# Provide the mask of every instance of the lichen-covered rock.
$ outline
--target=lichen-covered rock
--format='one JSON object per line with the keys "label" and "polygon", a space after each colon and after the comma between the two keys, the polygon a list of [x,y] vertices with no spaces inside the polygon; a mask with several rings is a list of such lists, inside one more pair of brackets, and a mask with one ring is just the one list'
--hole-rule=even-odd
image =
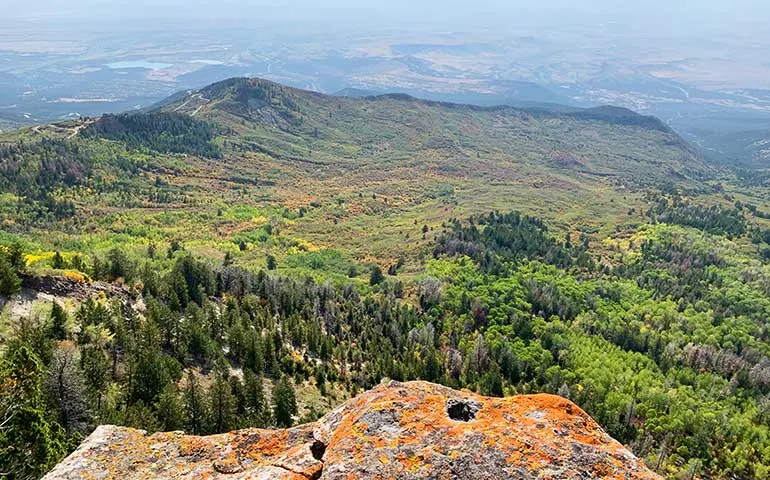
{"label": "lichen-covered rock", "polygon": [[630,452],[607,434],[585,413],[570,401],[553,395],[537,395],[502,398],[488,398],[424,382],[390,382],[352,399],[313,424],[277,431],[250,429],[205,437],[187,436],[178,432],[149,435],[134,429],[109,426],[101,426],[71,455],[47,475],[45,479],[93,479],[120,478],[124,480],[157,478],[276,479],[478,479],[659,479]]}

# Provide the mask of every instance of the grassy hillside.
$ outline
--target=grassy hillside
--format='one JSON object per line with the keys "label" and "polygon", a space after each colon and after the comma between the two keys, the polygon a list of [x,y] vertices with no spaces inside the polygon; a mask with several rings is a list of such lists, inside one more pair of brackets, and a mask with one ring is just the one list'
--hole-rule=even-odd
{"label": "grassy hillside", "polygon": [[[199,435],[248,426],[282,426],[313,419],[339,401],[384,379],[424,379],[495,395],[548,391],[570,397],[656,470],[669,478],[766,478],[770,468],[770,195],[765,174],[713,169],[660,121],[619,108],[484,108],[428,102],[397,95],[366,98],[331,97],[256,80],[234,79],[174,97],[150,111],[34,127],[0,135],[0,294],[6,302],[0,315],[0,386],[0,414],[12,418],[0,442],[0,463],[22,476],[38,476],[99,422],[129,425],[154,431],[184,429]],[[35,429],[13,409],[20,403],[37,419]]]}
{"label": "grassy hillside", "polygon": [[166,245],[174,239],[203,251],[233,252],[245,264],[258,266],[269,252],[280,259],[279,268],[303,267],[316,249],[314,265],[343,261],[344,266],[330,265],[330,271],[346,271],[348,264],[378,262],[385,266],[405,255],[409,272],[422,270],[416,259],[430,249],[429,244],[448,217],[462,218],[494,209],[518,209],[553,221],[558,227],[603,235],[640,221],[646,189],[674,181],[697,192],[711,189],[704,181],[713,173],[687,145],[655,120],[621,109],[552,112],[541,109],[484,108],[427,102],[399,95],[361,99],[330,97],[257,80],[237,79],[216,84],[165,104],[162,111],[189,115],[210,125],[212,134],[203,133],[196,152],[172,148],[173,142],[189,144],[198,131],[173,139],[166,133],[148,143],[120,131],[114,116],[87,127],[73,123],[25,130],[0,137],[0,141],[36,143],[43,138],[59,138],[91,158],[93,175],[51,193],[54,198],[73,203],[81,214],[40,223],[13,212],[18,199],[9,194],[2,202],[6,229],[26,236],[45,250],[68,249],[85,244],[97,250],[111,249],[114,240],[143,249],[151,242]]}

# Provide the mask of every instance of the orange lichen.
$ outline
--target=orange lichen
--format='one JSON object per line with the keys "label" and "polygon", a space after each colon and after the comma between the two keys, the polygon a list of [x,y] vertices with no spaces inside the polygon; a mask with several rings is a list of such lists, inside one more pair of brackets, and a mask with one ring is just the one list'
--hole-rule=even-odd
{"label": "orange lichen", "polygon": [[201,437],[195,436],[189,436],[185,437],[182,437],[179,442],[179,452],[180,456],[189,457],[202,457],[210,455],[213,447],[209,442]]}
{"label": "orange lichen", "polygon": [[[80,476],[55,475],[48,478],[85,478],[88,471],[96,477],[120,476],[125,480],[144,478],[219,478],[229,474],[236,478],[334,479],[499,478],[510,477],[510,472],[524,472],[534,478],[572,479],[595,478],[634,480],[654,480],[660,478],[651,472],[623,446],[611,438],[581,409],[565,398],[544,394],[503,398],[488,398],[424,382],[392,383],[378,387],[345,403],[315,423],[280,431],[250,429],[207,437],[186,436],[176,433],[145,435],[140,431],[108,426],[109,437],[89,450],[89,439],[75,461],[80,468]],[[461,407],[461,414],[450,413],[450,405]]]}

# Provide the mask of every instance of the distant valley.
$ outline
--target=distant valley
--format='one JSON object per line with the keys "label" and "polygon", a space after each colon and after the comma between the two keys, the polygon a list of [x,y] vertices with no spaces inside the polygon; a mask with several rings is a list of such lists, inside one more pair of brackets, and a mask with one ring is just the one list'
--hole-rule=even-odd
{"label": "distant valley", "polygon": [[[14,42],[0,45],[0,129],[7,130],[11,124],[29,124],[144,108],[180,90],[193,89],[233,76],[263,77],[292,86],[332,94],[338,92],[377,94],[404,93],[423,99],[488,106],[497,105],[531,106],[545,103],[583,107],[615,105],[660,118],[715,161],[748,157],[733,140],[733,135],[770,128],[770,85],[755,84],[755,88],[744,87],[732,80],[729,63],[697,57],[680,59],[657,44],[637,48],[639,55],[661,56],[660,61],[634,61],[631,56],[611,56],[599,47],[585,47],[584,61],[576,62],[563,51],[569,37],[541,38],[522,34],[503,38],[472,35],[473,42],[460,43],[450,35],[397,35],[375,42],[363,36],[347,42],[310,35],[303,42],[280,46],[267,38],[254,39],[247,31],[229,31],[230,45],[212,41],[208,35],[191,35],[184,51],[166,42],[160,34],[150,33],[156,41],[152,49],[125,47],[118,32],[96,52],[83,53],[88,39],[65,45],[53,41],[36,43]],[[612,34],[606,25],[595,32],[599,37]],[[711,80],[700,73],[707,69],[715,76]]]}

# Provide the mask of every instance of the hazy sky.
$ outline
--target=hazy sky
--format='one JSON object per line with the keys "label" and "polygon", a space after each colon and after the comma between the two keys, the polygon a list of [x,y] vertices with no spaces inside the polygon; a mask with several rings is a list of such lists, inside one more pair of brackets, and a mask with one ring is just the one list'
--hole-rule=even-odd
{"label": "hazy sky", "polygon": [[30,32],[51,22],[77,22],[95,27],[106,23],[123,27],[157,25],[187,27],[230,22],[237,25],[264,24],[278,25],[282,22],[322,23],[330,28],[337,24],[363,24],[375,29],[413,25],[431,25],[435,28],[459,29],[464,26],[478,28],[487,25],[497,29],[531,23],[556,28],[612,21],[627,24],[631,29],[648,28],[653,32],[657,28],[680,34],[707,34],[712,31],[765,35],[770,14],[770,3],[766,0],[475,0],[288,0],[281,1],[251,0],[0,0],[0,26],[20,21],[34,20],[35,24],[29,24]]}

